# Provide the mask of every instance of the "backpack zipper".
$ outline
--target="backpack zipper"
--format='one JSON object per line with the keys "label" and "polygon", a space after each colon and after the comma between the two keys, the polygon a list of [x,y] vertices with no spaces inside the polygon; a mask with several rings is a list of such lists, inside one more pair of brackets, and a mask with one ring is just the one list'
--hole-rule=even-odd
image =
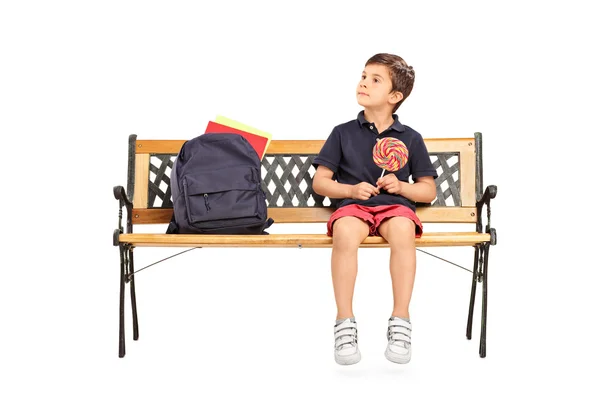
{"label": "backpack zipper", "polygon": [[208,194],[205,193],[204,196],[205,204],[208,212],[211,209],[208,201]]}

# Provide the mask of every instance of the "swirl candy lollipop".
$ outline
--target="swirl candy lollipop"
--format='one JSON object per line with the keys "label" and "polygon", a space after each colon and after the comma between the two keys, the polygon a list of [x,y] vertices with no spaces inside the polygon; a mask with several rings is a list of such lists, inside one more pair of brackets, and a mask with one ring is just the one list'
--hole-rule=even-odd
{"label": "swirl candy lollipop", "polygon": [[405,166],[408,160],[408,150],[405,144],[400,140],[390,137],[386,137],[378,141],[373,148],[373,160],[378,167],[383,168],[383,170],[380,178],[384,176],[385,170],[392,171],[397,171]]}

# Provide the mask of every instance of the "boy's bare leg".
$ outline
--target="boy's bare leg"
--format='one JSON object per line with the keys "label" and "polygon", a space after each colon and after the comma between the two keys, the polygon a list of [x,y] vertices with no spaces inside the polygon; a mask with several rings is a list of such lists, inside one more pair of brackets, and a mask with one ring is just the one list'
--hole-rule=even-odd
{"label": "boy's bare leg", "polygon": [[335,220],[333,227],[333,239],[332,258],[331,263],[334,292],[337,308],[337,315],[336,319],[343,319],[353,317],[352,303],[357,272],[358,267],[357,254],[360,243],[369,235],[369,227],[366,222],[356,217],[348,216]]}
{"label": "boy's bare leg", "polygon": [[392,282],[393,296],[394,301],[392,315],[393,316],[410,319],[409,310],[409,306],[412,294],[416,270],[415,226],[413,221],[404,217],[393,217],[382,222],[379,227],[379,233],[390,244],[390,273]]}

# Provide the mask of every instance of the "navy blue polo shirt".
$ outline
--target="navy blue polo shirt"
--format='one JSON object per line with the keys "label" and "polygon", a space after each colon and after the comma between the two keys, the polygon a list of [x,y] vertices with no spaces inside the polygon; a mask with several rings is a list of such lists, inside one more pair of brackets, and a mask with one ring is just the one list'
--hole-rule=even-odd
{"label": "navy blue polo shirt", "polygon": [[[373,159],[373,148],[378,140],[385,137],[391,137],[401,140],[407,147],[409,154],[408,162],[403,168],[395,172],[386,171],[385,175],[395,173],[398,179],[407,183],[410,175],[415,183],[417,178],[431,175],[434,179],[438,176],[432,164],[422,136],[411,128],[400,123],[396,114],[393,115],[394,123],[384,132],[379,133],[374,123],[368,122],[364,116],[364,111],[361,111],[356,119],[335,127],[322,148],[318,156],[314,159],[313,166],[323,165],[334,172],[333,180],[343,184],[355,185],[362,182],[366,182],[376,186],[376,182],[382,173],[383,169],[377,166]],[[380,194],[372,196],[366,200],[348,199],[336,200],[332,199],[337,208],[352,204],[357,204],[367,206],[392,205],[404,205],[415,211],[416,207],[414,202],[400,195],[391,194],[380,188]]]}

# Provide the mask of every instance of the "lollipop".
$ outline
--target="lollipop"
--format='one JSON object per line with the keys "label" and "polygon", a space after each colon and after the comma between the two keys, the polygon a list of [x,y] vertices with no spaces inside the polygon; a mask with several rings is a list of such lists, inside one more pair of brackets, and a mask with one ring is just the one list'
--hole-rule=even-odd
{"label": "lollipop", "polygon": [[389,137],[386,137],[378,141],[373,148],[373,158],[376,165],[383,169],[381,176],[382,178],[386,170],[391,171],[396,171],[404,167],[408,160],[408,150],[405,144],[401,141],[397,139]]}

